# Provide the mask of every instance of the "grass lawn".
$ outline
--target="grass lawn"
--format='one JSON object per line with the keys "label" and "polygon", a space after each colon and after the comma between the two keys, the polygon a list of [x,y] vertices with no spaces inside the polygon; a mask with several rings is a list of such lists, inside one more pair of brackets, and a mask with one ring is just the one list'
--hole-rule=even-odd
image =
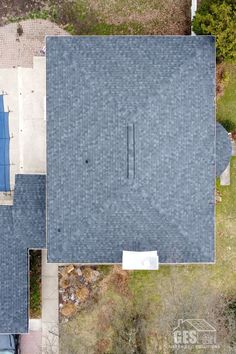
{"label": "grass lawn", "polygon": [[217,106],[217,120],[224,125],[227,130],[230,131],[236,129],[236,64],[232,63],[227,63],[223,65],[225,65],[226,79],[226,86],[224,91],[224,95],[218,99]]}
{"label": "grass lawn", "polygon": [[215,266],[214,265],[215,280],[222,284],[226,290],[233,291],[236,295],[236,239],[235,235],[236,231],[236,157],[232,157],[231,162],[231,182],[230,186],[220,186],[219,180],[217,180],[217,190],[219,190],[222,196],[222,202],[217,205],[216,210],[217,229],[216,250],[217,262]]}

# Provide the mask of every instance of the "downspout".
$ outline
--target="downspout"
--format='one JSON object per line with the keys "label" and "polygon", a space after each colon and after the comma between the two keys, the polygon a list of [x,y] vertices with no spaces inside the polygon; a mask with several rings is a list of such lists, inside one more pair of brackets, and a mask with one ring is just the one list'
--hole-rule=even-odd
{"label": "downspout", "polygon": [[194,17],[197,10],[197,1],[199,0],[192,0],[191,3],[191,35],[195,35],[194,31],[193,33],[192,22]]}

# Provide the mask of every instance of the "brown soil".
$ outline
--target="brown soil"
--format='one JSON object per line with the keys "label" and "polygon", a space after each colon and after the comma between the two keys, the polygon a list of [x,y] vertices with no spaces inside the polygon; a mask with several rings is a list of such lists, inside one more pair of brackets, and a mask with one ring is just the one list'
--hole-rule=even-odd
{"label": "brown soil", "polygon": [[0,5],[0,15],[1,13],[0,21],[0,25],[4,25],[7,21],[8,16],[9,17],[20,17],[24,16],[29,12],[33,11],[37,11],[43,8],[48,2],[48,0],[1,0]]}
{"label": "brown soil", "polygon": [[217,97],[219,97],[223,96],[224,91],[224,87],[225,69],[223,63],[216,65],[216,91]]}
{"label": "brown soil", "polygon": [[170,35],[185,34],[190,34],[191,30],[190,7],[192,3],[188,0],[155,0],[147,1],[127,0],[126,2],[120,1],[111,1],[105,2],[102,0],[87,0],[90,8],[96,13],[101,16],[101,20],[105,20],[106,23],[114,25],[118,25],[130,23],[136,23],[142,25],[144,34],[166,34]]}
{"label": "brown soil", "polygon": [[74,27],[77,34],[88,34],[92,31],[93,35],[93,27],[97,24],[103,24],[117,26],[126,26],[123,34],[133,34],[132,23],[140,28],[140,34],[151,34],[182,35],[191,33],[191,25],[190,12],[191,0],[145,0],[130,0],[124,1],[118,0],[114,1],[94,0],[31,0],[2,0],[0,6],[0,25],[6,24],[9,18],[22,18],[33,12],[38,13],[47,10],[51,13],[52,7],[56,8],[57,16],[56,22],[61,26],[69,25]]}
{"label": "brown soil", "polygon": [[99,285],[101,294],[105,293],[111,286],[120,294],[129,296],[130,292],[128,286],[129,275],[128,271],[122,270],[121,266],[116,265],[114,267],[113,265],[111,272],[101,281]]}

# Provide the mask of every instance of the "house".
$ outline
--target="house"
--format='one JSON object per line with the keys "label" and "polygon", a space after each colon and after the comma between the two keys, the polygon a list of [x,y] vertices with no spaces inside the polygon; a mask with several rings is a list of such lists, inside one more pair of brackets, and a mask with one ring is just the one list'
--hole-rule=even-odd
{"label": "house", "polygon": [[[215,81],[215,39],[210,36],[95,36],[52,37],[48,36],[47,43],[47,242],[49,262],[116,263],[122,263],[122,251],[158,251],[160,263],[213,263],[215,259],[215,188],[216,166]],[[226,148],[227,163],[230,155]]]}
{"label": "house", "polygon": [[[28,248],[48,248],[48,262],[73,263],[121,263],[123,251],[150,251],[160,258],[160,263],[213,263],[215,259],[214,229],[215,221],[215,177],[227,166],[230,156],[229,144],[227,133],[215,124],[215,45],[213,37],[163,36],[55,37],[47,37],[46,57],[47,63],[47,104],[45,108],[44,56],[34,58],[32,67],[19,67],[0,69],[0,88],[4,93],[3,100],[9,114],[9,161],[10,195],[0,194],[1,249],[0,256],[3,270],[0,274],[0,333],[25,333],[28,329]],[[144,267],[150,263],[148,259],[140,257]],[[155,257],[150,261],[153,267],[158,266]],[[46,125],[47,129],[47,154],[46,149]]]}

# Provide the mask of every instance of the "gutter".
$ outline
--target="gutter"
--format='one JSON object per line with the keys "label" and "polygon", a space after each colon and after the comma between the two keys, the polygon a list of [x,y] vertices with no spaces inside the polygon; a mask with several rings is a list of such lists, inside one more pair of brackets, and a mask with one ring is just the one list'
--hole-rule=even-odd
{"label": "gutter", "polygon": [[192,0],[191,3],[191,35],[197,35],[193,32],[192,23],[193,19],[197,10],[197,1],[199,0]]}

